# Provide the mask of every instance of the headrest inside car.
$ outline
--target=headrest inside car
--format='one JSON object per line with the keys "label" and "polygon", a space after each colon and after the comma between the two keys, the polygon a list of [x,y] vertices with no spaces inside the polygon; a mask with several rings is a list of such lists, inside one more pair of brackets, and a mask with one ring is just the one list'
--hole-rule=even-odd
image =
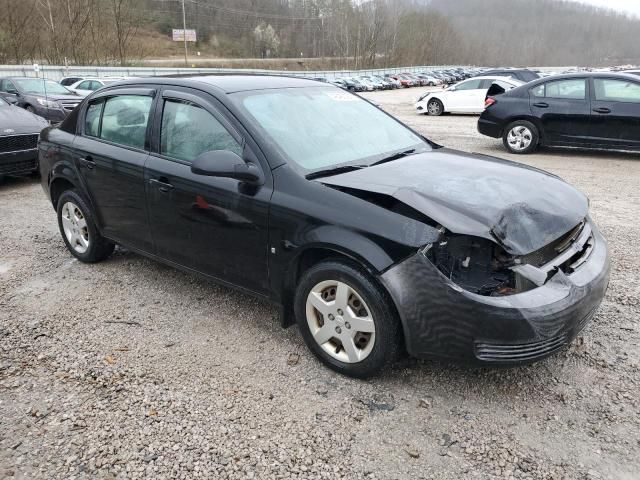
{"label": "headrest inside car", "polygon": [[145,123],[145,116],[143,112],[139,110],[131,108],[127,108],[119,111],[117,115],[117,122],[119,126],[130,126],[139,125]]}

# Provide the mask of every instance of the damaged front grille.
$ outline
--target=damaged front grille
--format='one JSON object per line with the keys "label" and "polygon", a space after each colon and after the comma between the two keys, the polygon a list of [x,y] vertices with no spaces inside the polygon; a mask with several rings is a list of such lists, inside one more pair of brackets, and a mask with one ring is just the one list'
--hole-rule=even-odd
{"label": "damaged front grille", "polygon": [[537,251],[516,259],[516,265],[512,269],[516,275],[516,288],[524,291],[542,285],[557,272],[561,271],[568,275],[572,273],[587,261],[594,247],[594,239],[592,229],[588,222],[584,221],[566,235]]}

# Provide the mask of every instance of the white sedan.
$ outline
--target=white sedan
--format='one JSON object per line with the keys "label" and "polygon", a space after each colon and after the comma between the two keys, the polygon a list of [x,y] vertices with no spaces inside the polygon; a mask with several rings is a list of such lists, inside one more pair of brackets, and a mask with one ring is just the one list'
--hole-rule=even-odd
{"label": "white sedan", "polygon": [[105,86],[109,84],[114,83],[123,79],[124,78],[86,78],[71,85],[66,87],[68,89],[84,97]]}
{"label": "white sedan", "polygon": [[523,84],[521,81],[508,77],[500,77],[480,76],[468,79],[442,90],[429,92],[419,98],[415,106],[419,113],[425,113],[429,115],[436,116],[449,112],[454,113],[483,113],[485,106],[485,99],[488,90],[493,83],[496,83],[506,91],[513,89]]}

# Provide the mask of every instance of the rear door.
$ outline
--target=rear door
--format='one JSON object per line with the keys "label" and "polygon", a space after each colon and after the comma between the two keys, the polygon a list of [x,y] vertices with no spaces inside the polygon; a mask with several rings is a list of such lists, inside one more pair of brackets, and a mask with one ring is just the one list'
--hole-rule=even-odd
{"label": "rear door", "polygon": [[572,145],[582,145],[587,144],[590,133],[590,119],[591,113],[589,93],[589,84],[587,78],[569,78],[571,79],[554,80],[540,84],[530,89],[530,108],[534,117],[538,118],[542,128],[543,141],[547,144]]}
{"label": "rear door", "polygon": [[149,120],[156,93],[155,88],[137,87],[113,89],[89,101],[81,113],[82,123],[81,131],[74,141],[74,161],[92,203],[103,235],[127,246],[148,252],[153,251],[147,217],[143,168],[149,151]]}
{"label": "rear door", "polygon": [[611,148],[640,148],[640,82],[625,79],[613,78],[592,78],[592,96],[591,135],[594,146],[605,146]]}
{"label": "rear door", "polygon": [[[150,223],[157,255],[178,264],[259,293],[266,293],[268,288],[268,212],[272,189],[270,170],[264,159],[259,159],[260,152],[236,122],[224,115],[224,108],[212,95],[186,88],[168,87],[163,91],[154,122],[154,139],[153,150],[145,169],[146,189]],[[235,179],[204,176],[192,173],[191,164],[200,154],[212,150],[228,150],[261,167],[267,180],[263,186],[249,186]]]}

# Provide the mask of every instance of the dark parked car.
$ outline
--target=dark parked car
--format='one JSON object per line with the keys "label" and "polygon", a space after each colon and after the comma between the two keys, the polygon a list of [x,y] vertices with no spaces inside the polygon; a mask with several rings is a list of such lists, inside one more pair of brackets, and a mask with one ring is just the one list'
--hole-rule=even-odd
{"label": "dark parked car", "polygon": [[609,264],[607,245],[589,215],[587,197],[557,177],[531,167],[484,156],[476,156],[439,147],[358,96],[318,82],[287,77],[226,75],[185,78],[138,79],[105,88],[89,96],[60,126],[43,130],[39,145],[43,187],[57,213],[61,236],[71,254],[86,263],[107,259],[117,243],[149,257],[270,300],[281,306],[283,327],[296,322],[309,348],[327,365],[340,372],[357,377],[371,376],[404,349],[414,356],[437,356],[493,365],[535,361],[567,345],[595,313],[608,284]]}
{"label": "dark parked car", "polygon": [[63,86],[67,87],[72,85],[82,80],[87,77],[74,76],[70,76],[72,77],[65,77],[58,82]]}
{"label": "dark parked car", "polygon": [[511,153],[532,153],[539,145],[607,149],[640,150],[640,79],[632,74],[606,73],[587,73],[564,75],[545,78],[522,86],[500,95],[488,94],[485,110],[478,121],[478,129],[482,134],[496,138],[502,137],[505,146]]}
{"label": "dark parked car", "polygon": [[482,76],[492,76],[511,77],[526,83],[540,78],[539,74],[531,70],[527,69],[494,69],[482,72]]}
{"label": "dark parked car", "polygon": [[82,97],[70,91],[65,87],[54,81],[31,77],[9,77],[0,79],[0,96],[21,107],[54,123],[62,121],[81,101]]}
{"label": "dark parked car", "polygon": [[0,180],[7,175],[18,175],[31,173],[38,170],[37,153],[37,144],[39,132],[49,124],[46,120],[9,103],[0,97]]}

